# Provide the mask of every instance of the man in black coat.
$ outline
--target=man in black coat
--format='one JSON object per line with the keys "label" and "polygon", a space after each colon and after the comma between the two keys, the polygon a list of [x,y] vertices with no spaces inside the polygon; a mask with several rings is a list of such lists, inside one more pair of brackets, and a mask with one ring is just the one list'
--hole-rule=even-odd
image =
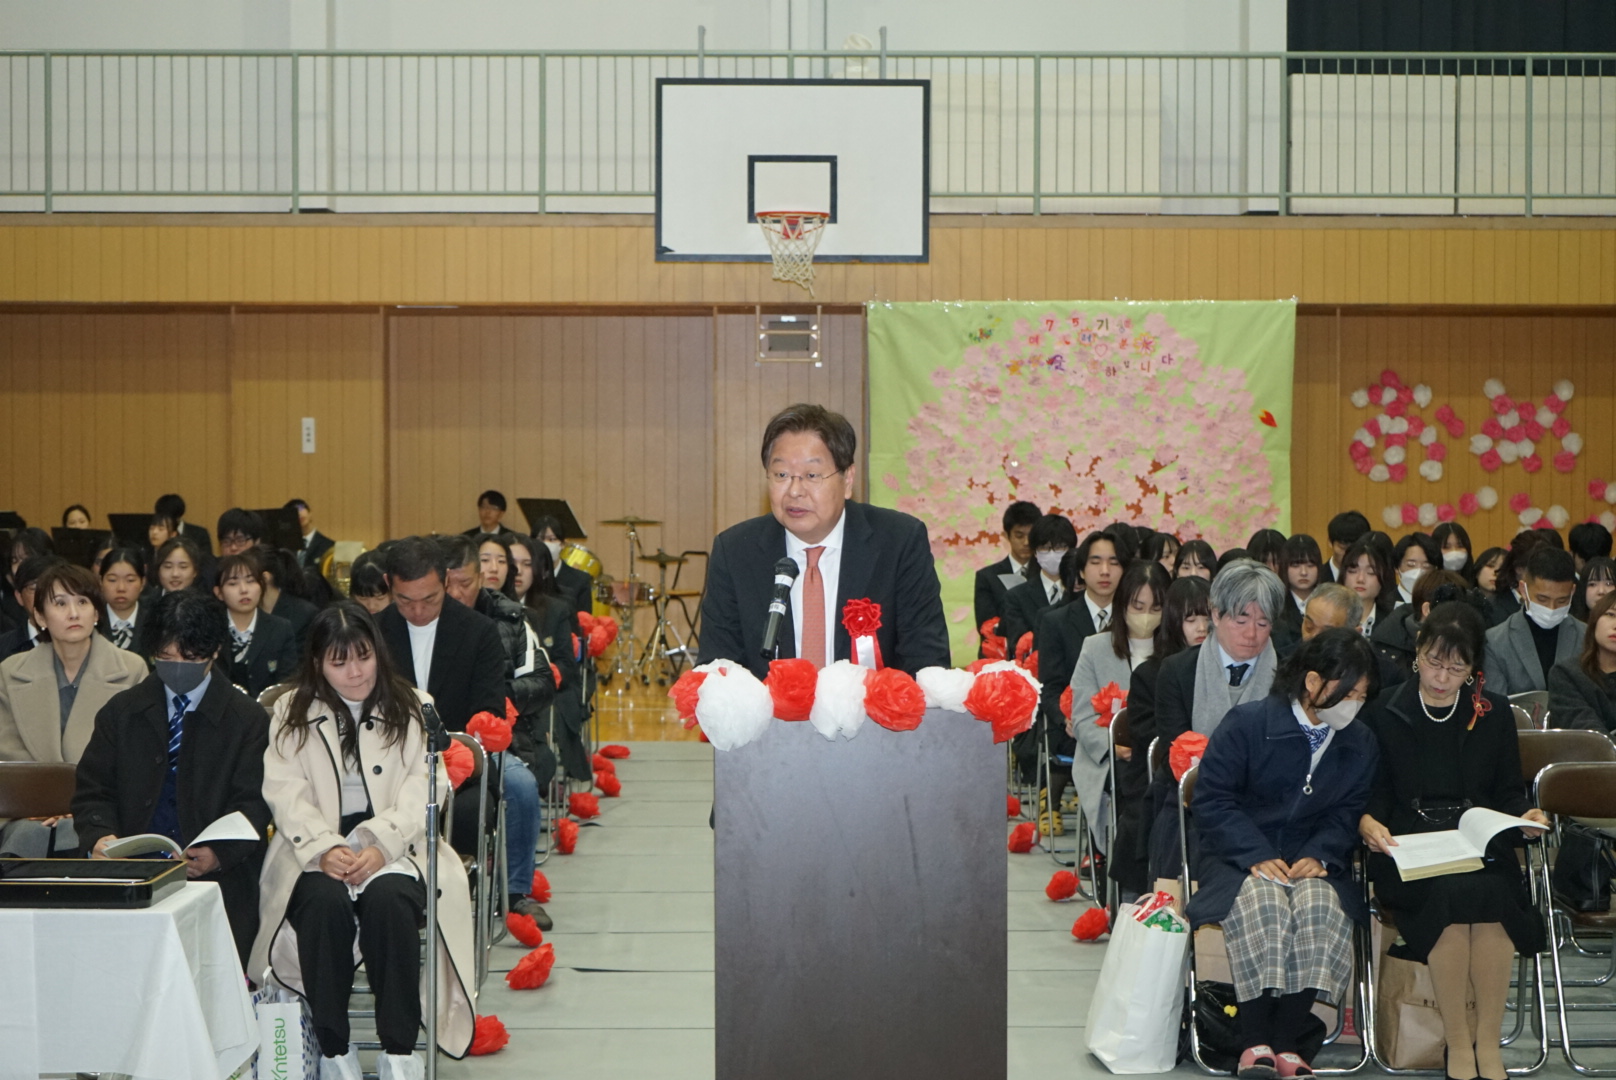
{"label": "man in black coat", "polygon": [[286,502],[284,509],[292,510],[297,513],[302,541],[301,549],[296,553],[296,561],[300,567],[313,570],[317,575],[321,560],[334,546],[335,541],[315,528],[312,519],[312,514],[307,502],[299,497]]}
{"label": "man in black coat", "polygon": [[160,600],[148,641],[157,669],[139,684],[114,696],[97,714],[94,731],[77,766],[72,812],[83,854],[100,858],[110,840],[149,832],[163,834],[184,845],[220,817],[239,810],[252,824],[261,839],[223,842],[185,849],[188,878],[218,883],[241,961],[245,963],[259,924],[259,877],[271,814],[262,796],[263,760],[268,738],[268,717],[261,706],[234,688],[213,663],[225,644],[227,616],[219,600],[185,589]]}
{"label": "man in black coat", "polygon": [[[899,512],[848,501],[856,484],[856,436],[847,419],[818,405],[791,405],[770,421],[761,444],[772,514],[744,521],[720,534],[714,541],[701,617],[700,663],[726,658],[745,665],[761,679],[769,667],[762,650],[777,561],[790,557],[799,567],[776,643],[778,657],[804,657],[821,665],[852,657],[852,642],[842,620],[847,601],[864,598],[879,606],[881,624],[875,635],[884,664],[912,674],[927,666],[949,666],[950,650],[937,576],[924,522]],[[804,635],[817,610],[822,614],[823,637]]]}
{"label": "man in black coat", "polygon": [[[1022,583],[1024,572],[1034,556],[1029,537],[1032,527],[1042,516],[1037,506],[1031,502],[1019,501],[1008,506],[1002,518],[1004,535],[1009,547],[1009,554],[1000,560],[976,571],[974,593],[974,625],[978,632],[983,624],[990,619],[1005,616],[1007,589]],[[1005,578],[1013,579],[1008,585]],[[979,646],[979,656],[984,654]]]}
{"label": "man in black coat", "polygon": [[504,717],[507,680],[511,673],[510,662],[493,621],[447,596],[445,569],[439,547],[430,538],[412,537],[395,542],[388,550],[386,564],[392,604],[375,617],[397,671],[413,685],[430,693],[443,724],[451,731],[463,731],[472,716],[483,710]]}

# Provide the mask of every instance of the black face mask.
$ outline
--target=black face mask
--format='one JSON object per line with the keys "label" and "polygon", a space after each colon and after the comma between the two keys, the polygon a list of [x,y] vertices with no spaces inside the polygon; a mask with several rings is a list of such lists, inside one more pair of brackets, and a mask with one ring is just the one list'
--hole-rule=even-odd
{"label": "black face mask", "polygon": [[196,689],[208,675],[211,661],[168,660],[156,659],[154,664],[157,675],[166,687],[177,695],[188,695]]}

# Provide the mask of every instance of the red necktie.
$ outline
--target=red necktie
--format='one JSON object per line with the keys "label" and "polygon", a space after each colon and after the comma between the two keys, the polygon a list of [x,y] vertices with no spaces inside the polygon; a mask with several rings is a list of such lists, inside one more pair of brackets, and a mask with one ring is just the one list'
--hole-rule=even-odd
{"label": "red necktie", "polygon": [[804,622],[802,637],[802,657],[810,661],[816,669],[825,667],[827,658],[825,654],[825,607],[823,581],[818,565],[824,546],[806,548],[807,569],[804,579],[802,599]]}

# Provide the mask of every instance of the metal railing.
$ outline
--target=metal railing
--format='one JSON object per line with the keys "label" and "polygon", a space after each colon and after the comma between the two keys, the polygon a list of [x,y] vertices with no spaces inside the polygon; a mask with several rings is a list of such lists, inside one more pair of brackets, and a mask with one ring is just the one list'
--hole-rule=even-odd
{"label": "metal railing", "polygon": [[902,53],[872,52],[394,53],[330,52],[0,52],[0,210],[128,209],[649,211],[653,196],[657,78],[928,79],[932,86],[932,206],[939,211],[1235,213],[1243,212],[1612,213],[1616,204],[1616,56],[1596,55],[1230,53],[1166,55]]}

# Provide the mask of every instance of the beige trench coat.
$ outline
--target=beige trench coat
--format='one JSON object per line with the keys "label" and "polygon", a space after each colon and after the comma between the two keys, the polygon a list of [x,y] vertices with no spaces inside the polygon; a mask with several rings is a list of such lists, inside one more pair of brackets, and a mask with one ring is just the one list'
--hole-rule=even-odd
{"label": "beige trench coat", "polygon": [[79,687],[66,727],[61,726],[59,699],[52,646],[43,643],[0,664],[0,761],[78,762],[93,732],[96,715],[112,697],[141,683],[149,675],[146,663],[137,655],[119,648],[98,634],[92,636]]}
{"label": "beige trench coat", "polygon": [[[341,782],[337,764],[341,753],[336,722],[329,708],[317,700],[311,707],[312,734],[300,748],[295,735],[285,733],[285,719],[294,695],[286,692],[276,701],[271,714],[269,743],[265,754],[264,795],[274,817],[275,829],[261,875],[261,923],[248,966],[256,981],[269,968],[277,982],[302,993],[295,930],[283,920],[290,895],[301,873],[317,871],[323,853],[345,842],[340,830]],[[423,730],[416,725],[401,744],[384,748],[381,730],[368,721],[360,726],[358,745],[361,770],[376,816],[362,823],[375,837],[388,862],[407,857],[425,881],[425,815],[428,786]],[[468,880],[460,860],[446,841],[438,847],[439,996],[438,1001],[438,1043],[451,1057],[462,1058],[472,1042],[475,1022],[473,925]],[[446,771],[440,758],[437,790],[441,801],[450,790]],[[427,1002],[424,968],[422,980],[423,1009]]]}

